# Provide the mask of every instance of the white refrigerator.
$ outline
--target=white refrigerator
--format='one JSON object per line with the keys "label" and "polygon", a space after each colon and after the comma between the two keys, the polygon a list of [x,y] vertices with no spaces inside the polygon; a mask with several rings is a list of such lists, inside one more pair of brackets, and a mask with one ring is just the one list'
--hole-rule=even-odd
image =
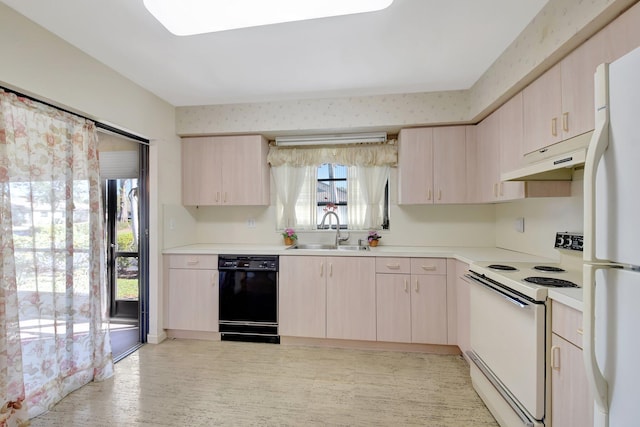
{"label": "white refrigerator", "polygon": [[584,267],[584,357],[588,380],[594,396],[594,425],[617,427],[640,426],[640,48],[612,63],[599,66],[595,77],[596,99],[596,128],[588,150],[585,164],[584,197],[585,206]]}

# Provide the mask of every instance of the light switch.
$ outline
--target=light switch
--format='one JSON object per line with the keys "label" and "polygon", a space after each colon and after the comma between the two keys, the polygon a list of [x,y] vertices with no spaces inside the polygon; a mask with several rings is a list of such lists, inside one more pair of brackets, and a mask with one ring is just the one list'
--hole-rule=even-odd
{"label": "light switch", "polygon": [[524,233],[524,218],[522,217],[518,217],[514,222],[514,227],[515,231],[520,233]]}

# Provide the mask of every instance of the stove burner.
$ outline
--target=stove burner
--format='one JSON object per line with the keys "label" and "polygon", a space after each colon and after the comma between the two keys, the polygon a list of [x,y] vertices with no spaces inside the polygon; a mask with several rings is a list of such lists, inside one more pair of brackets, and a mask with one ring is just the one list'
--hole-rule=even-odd
{"label": "stove burner", "polygon": [[565,272],[565,270],[561,268],[552,266],[540,265],[538,266],[534,266],[533,269],[546,272]]}
{"label": "stove burner", "polygon": [[566,280],[549,277],[528,277],[524,279],[526,282],[533,283],[538,285],[554,287],[579,287],[574,283]]}
{"label": "stove burner", "polygon": [[515,267],[506,265],[496,264],[492,264],[487,267],[496,270],[509,271],[513,271],[517,270]]}

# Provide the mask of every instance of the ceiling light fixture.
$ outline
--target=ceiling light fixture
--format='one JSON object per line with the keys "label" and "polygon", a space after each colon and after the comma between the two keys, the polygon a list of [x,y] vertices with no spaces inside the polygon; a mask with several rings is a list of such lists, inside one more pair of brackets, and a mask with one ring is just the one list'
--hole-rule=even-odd
{"label": "ceiling light fixture", "polygon": [[374,132],[372,133],[350,134],[324,135],[285,136],[276,137],[275,141],[277,146],[291,146],[314,145],[333,145],[371,143],[382,143],[387,141],[387,136],[386,132]]}
{"label": "ceiling light fixture", "polygon": [[391,5],[394,0],[236,0],[143,0],[144,5],[155,18],[173,34],[183,36],[279,23],[369,12],[381,10]]}

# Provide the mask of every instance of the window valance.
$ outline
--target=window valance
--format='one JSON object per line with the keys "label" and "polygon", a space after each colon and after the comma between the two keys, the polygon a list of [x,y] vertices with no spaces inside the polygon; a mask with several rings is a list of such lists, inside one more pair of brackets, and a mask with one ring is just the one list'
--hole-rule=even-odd
{"label": "window valance", "polygon": [[383,145],[356,145],[334,146],[302,147],[280,147],[274,146],[270,147],[267,160],[271,166],[276,167],[286,165],[295,167],[312,166],[319,166],[326,163],[334,163],[351,166],[395,166],[397,163],[397,145],[388,143]]}

